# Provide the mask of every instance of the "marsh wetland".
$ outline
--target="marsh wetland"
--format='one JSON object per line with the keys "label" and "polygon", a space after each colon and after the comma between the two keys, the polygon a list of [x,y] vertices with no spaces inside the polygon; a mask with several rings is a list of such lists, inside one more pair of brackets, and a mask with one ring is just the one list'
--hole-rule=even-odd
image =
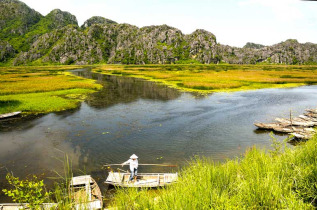
{"label": "marsh wetland", "polygon": [[[89,88],[93,89],[82,101],[78,107],[70,110],[39,115],[30,115],[20,118],[0,121],[0,167],[1,187],[6,185],[5,175],[9,171],[22,178],[30,174],[35,174],[49,182],[49,177],[53,177],[63,170],[62,158],[65,153],[71,158],[75,175],[80,175],[84,173],[91,174],[99,181],[105,180],[106,172],[101,169],[103,164],[123,162],[130,154],[135,153],[140,157],[140,162],[178,164],[180,167],[187,164],[195,156],[211,157],[214,161],[222,161],[239,156],[250,146],[269,147],[271,143],[269,133],[257,131],[253,125],[255,121],[268,121],[277,116],[288,116],[290,109],[294,114],[302,113],[304,109],[314,107],[317,99],[317,86],[307,86],[292,88],[266,89],[247,91],[210,93],[182,92],[165,84],[132,77],[126,77],[93,73],[89,68],[71,71],[77,81],[89,81]],[[163,169],[148,167],[139,170],[151,172]],[[2,93],[1,99],[8,97],[6,93]],[[281,140],[287,136],[275,136]],[[165,171],[178,169],[165,168]]]}
{"label": "marsh wetland", "polygon": [[[0,121],[0,186],[6,186],[5,174],[12,171],[15,175],[24,178],[31,174],[35,174],[49,184],[57,173],[63,171],[62,159],[66,153],[72,161],[73,170],[75,175],[90,174],[100,183],[104,191],[107,187],[101,184],[106,176],[105,170],[101,169],[104,163],[119,163],[125,161],[132,153],[136,153],[140,158],[140,162],[153,163],[176,164],[181,166],[177,169],[148,167],[139,169],[144,172],[165,171],[178,170],[194,157],[210,157],[215,161],[221,162],[241,155],[250,147],[256,144],[259,148],[270,147],[271,143],[269,133],[256,130],[254,121],[269,121],[276,117],[287,117],[291,109],[294,115],[301,113],[307,108],[312,108],[316,106],[317,94],[317,85],[305,86],[289,88],[218,92],[204,90],[200,93],[196,90],[189,92],[184,92],[164,82],[150,81],[138,78],[133,75],[126,77],[122,73],[118,74],[117,66],[108,67],[113,75],[105,75],[103,69],[99,67],[99,73],[96,67],[73,70],[71,72],[59,71],[55,72],[54,76],[74,82],[80,82],[80,87],[85,86],[84,91],[81,96],[71,97],[65,97],[67,91],[72,93],[78,83],[69,89],[57,90],[61,82],[50,85],[46,92],[36,91],[14,93],[5,93],[3,88],[0,98],[2,104],[8,96],[19,99],[19,94],[40,94],[55,93],[53,99],[67,99],[75,100],[76,105],[69,110],[47,113],[39,111],[37,115],[29,114],[21,118],[16,118]],[[46,68],[44,72],[31,72],[31,76],[19,77],[22,82],[35,76],[39,78],[46,78],[50,72]],[[308,70],[301,73],[306,75],[311,83],[316,81],[313,73]],[[1,78],[7,77],[6,81],[13,80],[12,75],[2,74]],[[58,97],[54,91],[63,91],[63,97]],[[278,140],[282,141],[288,136],[275,136]],[[41,98],[42,103],[46,105],[46,99]],[[296,82],[290,86],[299,86]],[[170,70],[166,73],[176,73]],[[305,84],[304,80],[298,83]],[[289,74],[283,71],[283,75]]]}

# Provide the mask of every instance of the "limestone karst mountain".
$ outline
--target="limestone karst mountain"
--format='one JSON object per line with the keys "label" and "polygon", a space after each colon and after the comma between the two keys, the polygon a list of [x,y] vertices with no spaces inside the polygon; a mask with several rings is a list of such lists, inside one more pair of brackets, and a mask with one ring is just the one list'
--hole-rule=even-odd
{"label": "limestone karst mountain", "polygon": [[75,15],[56,9],[51,11],[48,15],[44,16],[32,9],[22,2],[17,0],[0,0],[0,62],[13,65],[41,64],[45,63],[58,64],[84,64],[107,63],[134,64],[158,64],[181,63],[199,63],[206,64],[223,62],[233,64],[279,63],[286,64],[317,64],[317,45],[312,43],[300,43],[295,40],[290,39],[272,46],[266,46],[252,43],[248,43],[242,48],[233,47],[217,43],[216,36],[208,31],[199,29],[190,34],[185,35],[178,29],[165,25],[144,27],[140,28],[127,24],[119,24],[112,20],[101,17],[93,17],[85,21],[83,25],[79,27]]}

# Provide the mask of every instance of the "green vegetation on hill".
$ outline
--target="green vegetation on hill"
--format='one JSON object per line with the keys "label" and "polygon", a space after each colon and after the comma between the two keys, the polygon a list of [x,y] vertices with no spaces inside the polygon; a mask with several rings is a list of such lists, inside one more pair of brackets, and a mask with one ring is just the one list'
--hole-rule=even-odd
{"label": "green vegetation on hill", "polygon": [[17,38],[14,40],[15,46],[17,50],[25,52],[29,50],[31,46],[38,37],[53,30],[62,28],[68,25],[78,25],[76,17],[67,12],[64,12],[58,9],[56,9],[52,11],[49,14],[44,17],[40,19],[40,21],[30,27],[29,32],[27,33],[22,37]]}
{"label": "green vegetation on hill", "polygon": [[16,42],[16,41],[21,39],[24,35],[24,34],[28,32],[32,26],[40,21],[42,17],[42,15],[34,10],[30,8],[22,2],[17,0],[0,0],[0,40],[4,40],[9,42],[16,50],[18,50],[20,41]]}
{"label": "green vegetation on hill", "polygon": [[263,45],[249,42],[245,44],[247,45],[244,46],[244,48],[247,48],[260,49],[266,46]]}
{"label": "green vegetation on hill", "polygon": [[85,21],[83,25],[80,27],[83,29],[85,29],[95,24],[116,24],[118,23],[109,19],[107,19],[103,17],[98,16],[94,16]]}
{"label": "green vegetation on hill", "polygon": [[273,149],[269,150],[258,149],[254,147],[247,150],[243,157],[221,163],[216,163],[208,159],[197,159],[193,161],[184,169],[180,173],[180,178],[177,183],[169,187],[161,189],[155,193],[146,190],[126,189],[119,189],[114,197],[115,199],[112,206],[121,209],[202,209],[313,209],[316,204],[317,192],[316,182],[317,184],[317,136],[305,143],[294,148],[283,147],[283,144],[273,140]]}

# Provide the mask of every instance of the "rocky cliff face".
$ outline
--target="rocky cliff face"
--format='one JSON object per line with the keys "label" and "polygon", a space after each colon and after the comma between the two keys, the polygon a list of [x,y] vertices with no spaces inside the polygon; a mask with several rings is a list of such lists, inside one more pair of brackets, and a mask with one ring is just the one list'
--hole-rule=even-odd
{"label": "rocky cliff face", "polygon": [[14,57],[15,55],[15,51],[14,49],[8,42],[4,41],[0,41],[0,62],[5,62],[9,59]]}
{"label": "rocky cliff face", "polygon": [[84,24],[80,27],[83,29],[87,28],[95,24],[116,24],[118,23],[109,19],[107,19],[103,17],[98,16],[94,16],[84,22]]}
{"label": "rocky cliff face", "polygon": [[206,64],[223,62],[233,64],[254,64],[262,62],[271,63],[296,64],[317,64],[317,45],[310,43],[301,44],[294,40],[288,40],[272,46],[265,46],[258,44],[248,43],[242,48],[233,47],[225,45],[217,44],[215,35],[205,30],[196,30],[191,34],[185,35],[178,29],[165,25],[139,28],[128,24],[119,24],[111,20],[101,17],[93,17],[88,20],[79,28],[76,17],[69,13],[56,9],[44,17],[21,2],[16,0],[0,0],[0,62],[11,62],[15,65],[50,63],[73,64],[113,63],[128,64],[167,64],[171,63],[196,62]]}
{"label": "rocky cliff face", "polygon": [[242,48],[237,48],[228,46],[218,45],[218,53],[223,61],[227,63],[236,64],[253,64],[262,62],[280,64],[317,64],[317,44],[307,43],[302,44],[295,40],[290,39],[283,42],[279,43],[272,46],[264,46],[260,48],[256,47],[250,48],[246,47]]}
{"label": "rocky cliff face", "polygon": [[0,0],[0,37],[1,39],[9,37],[16,37],[24,34],[28,31],[30,27],[38,22],[42,17],[42,15],[34,10],[30,8],[25,4],[24,3],[17,0]]}
{"label": "rocky cliff face", "polygon": [[189,46],[189,58],[192,59],[199,61],[201,63],[206,63],[206,64],[219,62],[218,61],[218,59],[216,55],[216,46],[217,44],[215,35],[207,31],[203,30],[196,30],[196,31],[189,35],[185,35],[185,39]]}

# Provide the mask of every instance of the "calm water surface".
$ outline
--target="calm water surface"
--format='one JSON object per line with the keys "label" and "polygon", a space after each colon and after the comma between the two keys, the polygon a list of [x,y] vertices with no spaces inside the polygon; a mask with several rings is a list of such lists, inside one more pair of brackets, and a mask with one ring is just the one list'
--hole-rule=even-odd
{"label": "calm water surface", "polygon": [[[73,168],[76,175],[88,173],[101,182],[107,174],[101,168],[104,163],[120,163],[126,160],[133,153],[138,154],[140,163],[162,163],[183,165],[195,155],[210,157],[216,161],[220,161],[238,156],[244,152],[246,148],[255,145],[262,147],[271,145],[269,133],[257,131],[253,123],[257,121],[271,122],[275,117],[288,117],[291,109],[294,115],[302,114],[305,109],[315,107],[317,103],[317,86],[310,86],[288,89],[267,89],[247,92],[225,93],[220,93],[204,96],[187,93],[182,93],[168,87],[139,79],[92,74],[88,71],[74,71],[75,74],[94,79],[105,86],[102,90],[91,95],[75,110],[23,119],[4,121],[0,122],[0,186],[5,186],[5,174],[9,171],[22,178],[30,174],[36,174],[47,181],[49,176],[56,176],[56,172],[63,172],[63,166],[62,161],[64,153],[68,155],[72,161]],[[139,169],[144,172],[172,170],[169,168],[158,168],[148,167]],[[276,136],[282,140],[287,136]]]}

